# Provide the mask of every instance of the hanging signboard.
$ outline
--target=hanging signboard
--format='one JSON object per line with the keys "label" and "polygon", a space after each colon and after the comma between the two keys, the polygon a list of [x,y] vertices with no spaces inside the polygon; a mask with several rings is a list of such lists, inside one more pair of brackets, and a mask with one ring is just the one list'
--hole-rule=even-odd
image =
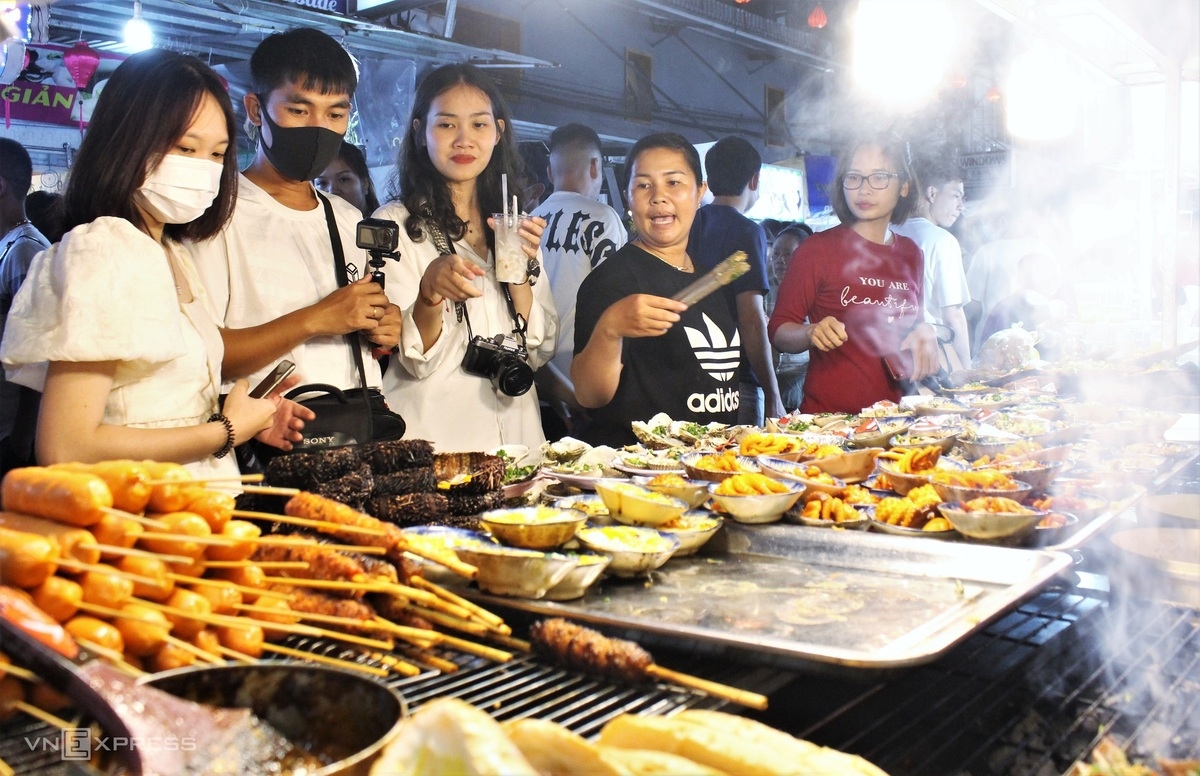
{"label": "hanging signboard", "polygon": [[348,0],[278,0],[276,1],[317,11],[347,15]]}
{"label": "hanging signboard", "polygon": [[99,58],[98,65],[86,84],[78,88],[63,58],[70,46],[46,43],[42,44],[29,44],[26,65],[13,83],[0,88],[0,98],[9,104],[5,106],[11,119],[50,124],[86,127],[97,99],[108,79],[126,55],[103,51],[96,52]]}
{"label": "hanging signboard", "polygon": [[961,154],[959,160],[965,189],[968,197],[977,198],[1005,180],[1007,175],[1010,158],[1008,151],[1003,150],[990,152]]}

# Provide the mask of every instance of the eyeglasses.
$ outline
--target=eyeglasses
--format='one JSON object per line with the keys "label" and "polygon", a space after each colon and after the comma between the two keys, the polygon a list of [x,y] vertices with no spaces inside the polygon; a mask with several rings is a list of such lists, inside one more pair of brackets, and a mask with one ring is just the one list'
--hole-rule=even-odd
{"label": "eyeglasses", "polygon": [[869,181],[871,189],[882,190],[887,188],[890,184],[891,179],[900,177],[899,173],[876,172],[866,176],[855,173],[849,173],[843,176],[843,188],[852,191],[860,189],[864,181]]}

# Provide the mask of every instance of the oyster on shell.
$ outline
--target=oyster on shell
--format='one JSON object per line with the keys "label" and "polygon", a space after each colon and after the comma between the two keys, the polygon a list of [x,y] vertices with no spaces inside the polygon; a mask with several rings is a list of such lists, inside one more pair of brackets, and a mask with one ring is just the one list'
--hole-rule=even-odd
{"label": "oyster on shell", "polygon": [[554,443],[548,441],[542,444],[541,451],[543,458],[548,462],[567,463],[573,462],[593,448],[586,443],[571,437],[565,437]]}

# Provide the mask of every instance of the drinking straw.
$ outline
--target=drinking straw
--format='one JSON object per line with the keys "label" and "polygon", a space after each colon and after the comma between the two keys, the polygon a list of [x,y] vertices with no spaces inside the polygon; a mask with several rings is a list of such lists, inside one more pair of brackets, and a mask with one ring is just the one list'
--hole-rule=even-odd
{"label": "drinking straw", "polygon": [[512,216],[513,220],[510,226],[515,227],[519,221],[518,198],[515,193],[512,197]]}
{"label": "drinking straw", "polygon": [[502,173],[502,207],[503,217],[506,225],[508,222],[508,186],[507,173]]}

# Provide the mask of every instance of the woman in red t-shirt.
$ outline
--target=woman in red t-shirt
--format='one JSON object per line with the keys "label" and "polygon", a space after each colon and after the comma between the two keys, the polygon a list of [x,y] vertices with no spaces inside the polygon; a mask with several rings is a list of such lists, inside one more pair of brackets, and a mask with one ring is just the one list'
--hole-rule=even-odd
{"label": "woman in red t-shirt", "polygon": [[852,145],[838,163],[832,206],[842,225],[810,237],[796,251],[783,281],[768,329],[773,347],[789,354],[812,350],[801,409],[805,412],[856,412],[882,399],[899,400],[902,386],[888,374],[882,359],[906,350],[912,352],[912,380],[920,380],[938,370],[935,332],[923,319],[923,256],[914,242],[891,232],[890,226],[906,220],[918,189],[901,142],[890,139],[869,139]]}

